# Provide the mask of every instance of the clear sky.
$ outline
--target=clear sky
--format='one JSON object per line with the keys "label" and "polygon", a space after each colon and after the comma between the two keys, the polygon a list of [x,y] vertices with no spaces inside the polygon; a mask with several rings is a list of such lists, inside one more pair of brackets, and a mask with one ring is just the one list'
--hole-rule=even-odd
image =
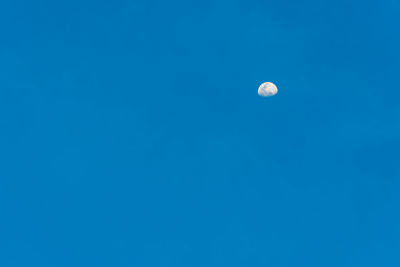
{"label": "clear sky", "polygon": [[[112,0],[27,1],[29,0],[1,1],[0,9],[0,266],[78,266],[198,267],[202,266],[257,267],[400,266],[400,90],[399,83],[400,59],[399,2],[394,0],[277,1],[224,0],[178,1]],[[257,95],[257,86],[267,81],[276,83],[280,92],[275,96],[266,99]]]}

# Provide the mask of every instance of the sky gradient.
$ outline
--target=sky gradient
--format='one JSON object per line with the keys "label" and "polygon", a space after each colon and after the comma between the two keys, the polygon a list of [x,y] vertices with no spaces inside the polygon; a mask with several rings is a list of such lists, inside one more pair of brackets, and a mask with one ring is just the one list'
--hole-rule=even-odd
{"label": "sky gradient", "polygon": [[[16,0],[1,2],[0,10],[0,266],[83,266],[198,267],[202,266],[257,267],[400,266],[400,96],[398,76],[400,65],[399,3],[393,0],[373,1],[287,1],[204,0],[200,1],[89,1]],[[266,99],[257,95],[258,85],[267,81],[276,83],[279,93]]]}

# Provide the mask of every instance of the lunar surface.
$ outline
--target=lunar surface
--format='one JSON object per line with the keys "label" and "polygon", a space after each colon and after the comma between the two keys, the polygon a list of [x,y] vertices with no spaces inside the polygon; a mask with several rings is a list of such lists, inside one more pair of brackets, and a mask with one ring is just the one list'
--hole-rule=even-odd
{"label": "lunar surface", "polygon": [[277,94],[278,90],[276,86],[273,83],[269,82],[264,82],[266,83],[262,83],[258,89],[258,95],[265,97],[273,96],[273,95]]}

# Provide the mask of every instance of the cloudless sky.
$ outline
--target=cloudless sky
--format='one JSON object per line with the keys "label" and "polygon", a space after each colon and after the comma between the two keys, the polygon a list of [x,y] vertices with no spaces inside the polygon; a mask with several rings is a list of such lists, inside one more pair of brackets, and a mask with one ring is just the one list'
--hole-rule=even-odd
{"label": "cloudless sky", "polygon": [[[223,0],[182,1],[108,0],[30,1],[1,1],[0,8],[0,266],[136,266],[140,267],[261,266],[285,267],[290,266],[322,267],[335,266],[400,266],[400,90],[399,83],[400,59],[399,2],[394,0],[277,1]],[[274,82],[280,90],[276,96],[265,99],[257,95],[257,86],[266,81]]]}

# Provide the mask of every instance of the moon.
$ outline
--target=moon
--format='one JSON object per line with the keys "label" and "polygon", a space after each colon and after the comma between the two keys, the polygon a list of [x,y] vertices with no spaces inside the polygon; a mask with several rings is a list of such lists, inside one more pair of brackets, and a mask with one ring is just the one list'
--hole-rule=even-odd
{"label": "moon", "polygon": [[269,97],[274,95],[277,94],[278,90],[276,86],[276,85],[271,82],[263,82],[258,89],[258,95],[265,97]]}

